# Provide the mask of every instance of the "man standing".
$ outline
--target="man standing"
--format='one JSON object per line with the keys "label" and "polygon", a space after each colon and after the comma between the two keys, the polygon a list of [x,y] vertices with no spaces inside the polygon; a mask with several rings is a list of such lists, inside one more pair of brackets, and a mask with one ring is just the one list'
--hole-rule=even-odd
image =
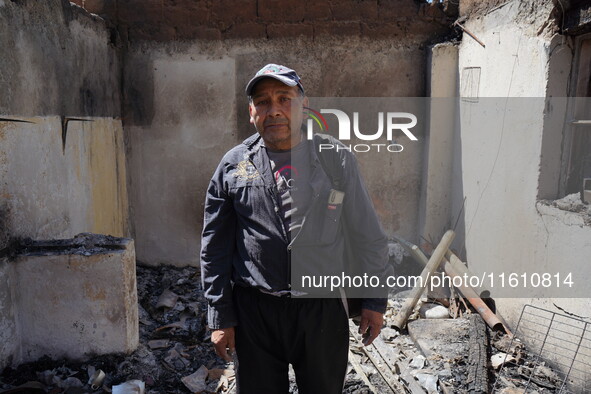
{"label": "man standing", "polygon": [[[387,261],[387,241],[381,229],[351,153],[341,149],[338,159],[344,184],[341,191],[335,191],[331,176],[321,162],[313,141],[307,139],[301,130],[307,99],[296,71],[280,65],[270,64],[262,68],[247,84],[250,120],[258,132],[224,155],[211,180],[206,197],[201,259],[202,279],[208,306],[208,322],[217,354],[230,362],[230,353],[236,351],[238,388],[240,393],[287,393],[289,389],[288,365],[292,363],[300,393],[341,393],[345,376],[348,351],[348,325],[346,307],[340,297],[310,298],[292,288],[292,263],[299,259],[311,266],[343,267],[343,232],[348,231],[348,239],[355,240],[356,256],[365,265],[384,271]],[[366,336],[365,345],[371,343],[381,330],[386,299],[362,299],[360,331]],[[342,221],[355,225],[343,228]],[[330,197],[336,205],[327,206]],[[295,257],[297,250],[304,252]]]}

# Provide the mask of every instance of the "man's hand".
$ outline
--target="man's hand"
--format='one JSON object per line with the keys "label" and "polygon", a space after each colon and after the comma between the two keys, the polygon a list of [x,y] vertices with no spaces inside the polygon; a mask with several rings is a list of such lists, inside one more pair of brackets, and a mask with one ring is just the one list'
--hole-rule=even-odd
{"label": "man's hand", "polygon": [[359,332],[362,336],[363,340],[363,344],[366,346],[370,345],[373,341],[379,334],[381,330],[383,323],[383,314],[378,312],[366,309],[362,309],[361,314],[361,319],[360,323]]}
{"label": "man's hand", "polygon": [[[229,328],[219,329],[212,331],[211,340],[214,345],[215,350],[217,355],[229,362],[232,362],[231,354],[235,351],[235,330],[234,326]],[[227,348],[230,352],[229,355]]]}

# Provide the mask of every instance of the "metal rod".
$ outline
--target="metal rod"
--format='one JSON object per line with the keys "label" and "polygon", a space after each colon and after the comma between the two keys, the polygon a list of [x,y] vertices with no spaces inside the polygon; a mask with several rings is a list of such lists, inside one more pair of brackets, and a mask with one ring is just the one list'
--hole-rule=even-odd
{"label": "metal rod", "polygon": [[[494,330],[499,330],[503,329],[508,335],[512,335],[511,331],[506,327],[471,287],[465,286],[456,286],[468,301],[476,310],[488,325],[490,327]],[[444,270],[452,279],[456,277],[461,277],[447,259],[444,259]]]}
{"label": "metal rod", "polygon": [[[552,326],[552,324],[556,315],[554,314],[552,317],[548,326],[548,329],[545,336],[543,340],[538,354],[537,357],[540,358],[542,357],[542,353],[548,336]],[[526,385],[526,391],[528,387],[529,388],[533,374],[533,369],[530,373],[528,381]]]}
{"label": "metal rod", "polygon": [[585,323],[585,325],[576,350],[570,366],[568,371],[564,379],[560,389],[559,392],[561,392],[565,386],[566,384],[567,379],[570,374],[577,356],[579,349],[587,328],[588,323]]}

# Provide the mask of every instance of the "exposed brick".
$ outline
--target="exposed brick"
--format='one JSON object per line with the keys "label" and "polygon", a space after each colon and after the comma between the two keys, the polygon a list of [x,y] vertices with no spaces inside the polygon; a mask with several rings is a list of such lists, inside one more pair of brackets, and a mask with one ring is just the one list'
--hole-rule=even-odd
{"label": "exposed brick", "polygon": [[331,10],[334,20],[345,21],[375,21],[378,17],[378,0],[357,0],[353,1],[349,0],[331,0]]}
{"label": "exposed brick", "polygon": [[399,22],[386,24],[382,23],[381,24],[371,23],[372,24],[365,23],[361,23],[361,35],[365,37],[374,38],[395,38],[399,37],[401,38],[406,37],[406,29],[403,23]]}
{"label": "exposed brick", "polygon": [[213,20],[217,20],[233,22],[243,22],[254,21],[257,17],[257,0],[215,0],[212,4],[211,11]]}
{"label": "exposed brick", "polygon": [[444,35],[449,32],[449,24],[441,22],[440,24],[438,20],[434,21],[421,18],[422,19],[417,18],[413,23],[408,26],[407,34],[417,39],[422,40],[426,40],[433,37],[440,36]]}
{"label": "exposed brick", "polygon": [[413,1],[403,0],[404,1],[398,0],[399,1],[391,0],[379,0],[378,11],[379,19],[383,21],[394,20],[405,17],[416,17],[419,12],[419,5]]}
{"label": "exposed brick", "polygon": [[189,7],[185,7],[181,4],[173,4],[169,2],[163,3],[162,12],[162,17],[165,22],[172,26],[179,25],[204,25],[208,24],[210,15],[209,10],[203,2],[196,2]]}
{"label": "exposed brick", "polygon": [[88,11],[95,14],[100,15],[105,13],[106,4],[104,3],[109,3],[108,1],[106,2],[103,0],[85,0],[84,3],[84,8]]}
{"label": "exposed brick", "polygon": [[440,4],[438,3],[435,3],[431,4],[422,4],[419,11],[419,15],[436,19],[443,19],[447,18]]}
{"label": "exposed brick", "polygon": [[156,2],[152,0],[148,1],[132,0],[120,1],[118,4],[118,15],[119,21],[127,25],[137,24],[152,25],[150,26],[158,25],[162,20],[162,13],[163,11],[161,2]]}
{"label": "exposed brick", "polygon": [[332,19],[332,16],[330,2],[329,0],[308,0],[304,7],[304,19],[307,21],[319,21],[328,20]]}
{"label": "exposed brick", "polygon": [[269,38],[292,37],[304,36],[307,37],[313,37],[314,33],[313,25],[300,23],[298,24],[271,24],[267,26],[267,34]]}
{"label": "exposed brick", "polygon": [[223,31],[236,24],[256,21],[257,15],[256,0],[217,0],[212,3],[210,26],[215,27]]}
{"label": "exposed brick", "polygon": [[213,40],[221,40],[222,36],[221,31],[218,29],[199,25],[192,24],[188,25],[184,25],[176,26],[176,38],[180,40],[196,39]]}
{"label": "exposed brick", "polygon": [[234,25],[227,30],[222,32],[222,38],[266,38],[267,34],[265,25],[254,22],[247,22],[243,23]]}
{"label": "exposed brick", "polygon": [[171,41],[176,39],[176,30],[174,27],[166,25],[152,24],[148,25],[137,22],[128,27],[128,36],[130,41],[145,40],[167,41]]}
{"label": "exposed brick", "polygon": [[359,36],[361,33],[361,26],[359,22],[335,22],[332,21],[324,23],[316,23],[314,26],[314,36],[326,35],[347,36]]}
{"label": "exposed brick", "polygon": [[299,0],[258,0],[258,14],[262,21],[270,23],[295,22],[303,21],[305,13],[306,4]]}

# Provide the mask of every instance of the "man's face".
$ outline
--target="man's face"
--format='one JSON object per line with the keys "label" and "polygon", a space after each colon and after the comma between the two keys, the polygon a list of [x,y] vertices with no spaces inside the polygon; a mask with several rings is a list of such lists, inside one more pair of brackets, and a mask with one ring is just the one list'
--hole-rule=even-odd
{"label": "man's face", "polygon": [[273,78],[266,78],[259,81],[254,87],[252,94],[252,101],[249,106],[250,123],[254,124],[257,130],[262,137],[267,147],[272,150],[289,150],[300,141],[301,136],[300,129],[303,118],[303,107],[308,105],[308,99],[301,96],[298,86],[288,86]]}

